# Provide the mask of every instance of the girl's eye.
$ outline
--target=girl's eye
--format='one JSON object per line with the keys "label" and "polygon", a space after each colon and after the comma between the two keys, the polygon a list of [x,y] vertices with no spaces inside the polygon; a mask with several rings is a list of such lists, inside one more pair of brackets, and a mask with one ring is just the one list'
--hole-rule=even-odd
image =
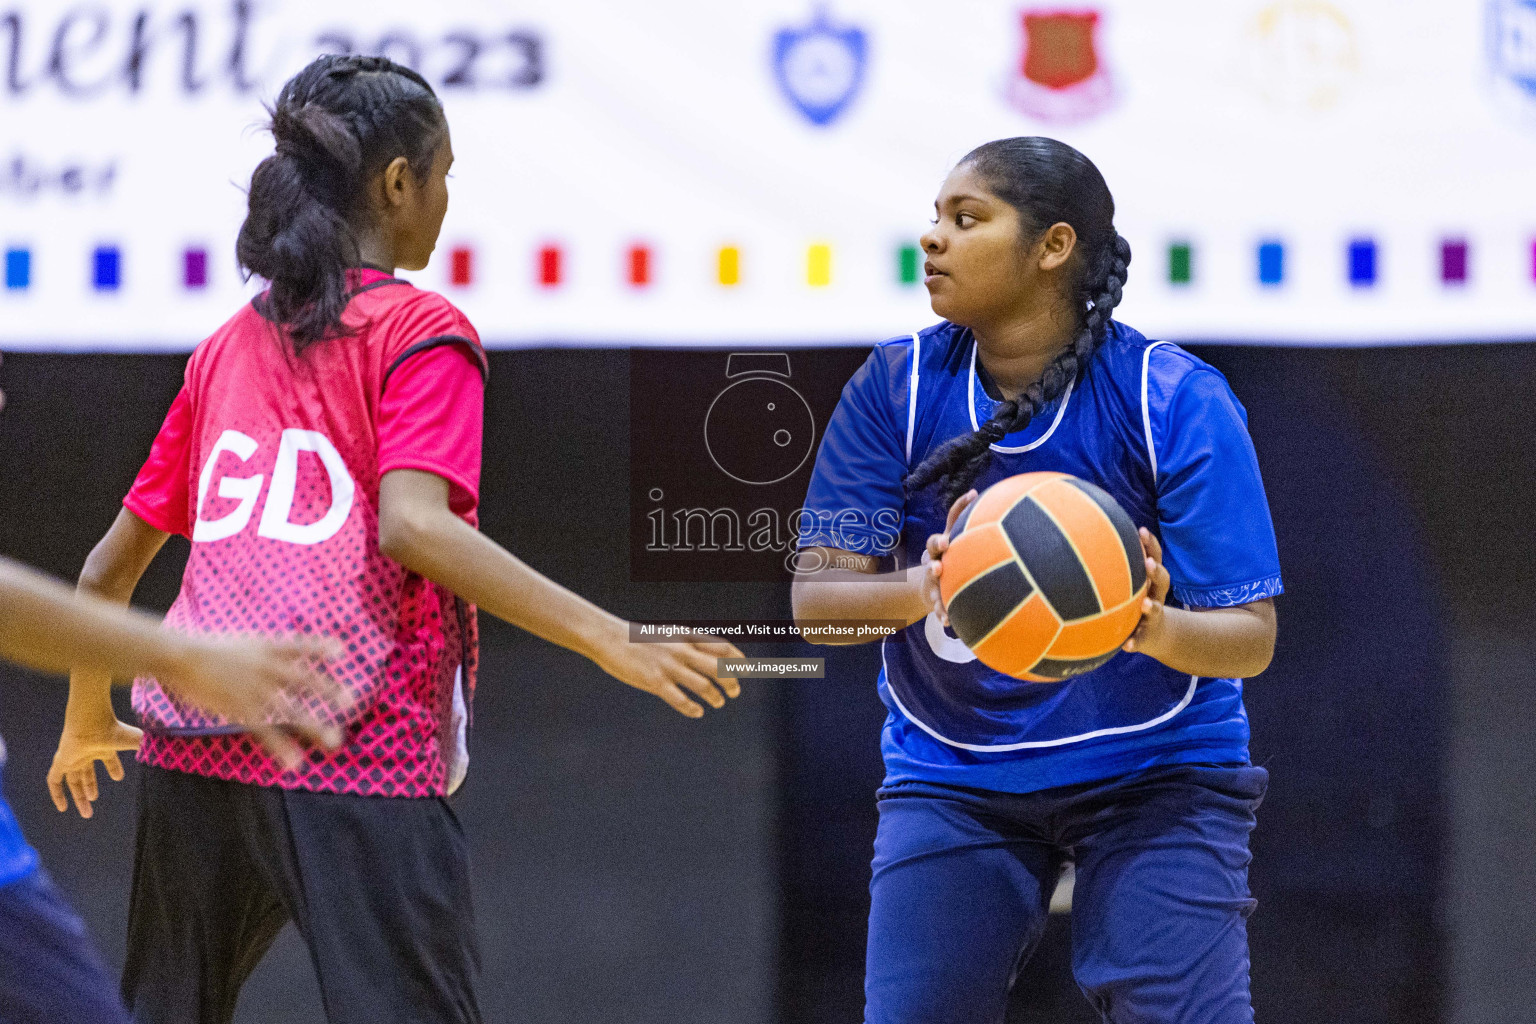
{"label": "girl's eye", "polygon": [[976,218],[971,214],[962,212],[957,214],[955,218],[956,227],[966,228],[975,222]]}

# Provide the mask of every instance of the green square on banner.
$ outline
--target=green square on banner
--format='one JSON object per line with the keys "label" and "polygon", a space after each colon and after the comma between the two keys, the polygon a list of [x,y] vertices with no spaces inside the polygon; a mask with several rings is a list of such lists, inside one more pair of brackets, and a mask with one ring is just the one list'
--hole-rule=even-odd
{"label": "green square on banner", "polygon": [[1192,283],[1192,246],[1188,243],[1171,243],[1168,254],[1168,275],[1170,283],[1183,285]]}
{"label": "green square on banner", "polygon": [[916,284],[919,279],[919,249],[909,244],[899,247],[898,254],[898,278],[901,284],[906,285]]}

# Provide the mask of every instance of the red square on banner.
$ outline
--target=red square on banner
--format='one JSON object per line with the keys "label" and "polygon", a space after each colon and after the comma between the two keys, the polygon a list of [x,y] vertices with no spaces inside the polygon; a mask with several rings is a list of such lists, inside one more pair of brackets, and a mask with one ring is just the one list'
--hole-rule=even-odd
{"label": "red square on banner", "polygon": [[473,250],[468,247],[455,247],[451,252],[451,260],[450,281],[452,285],[459,287],[465,287],[473,284]]}
{"label": "red square on banner", "polygon": [[556,245],[546,245],[539,250],[538,259],[538,283],[545,287],[555,287],[561,283],[562,269],[562,250]]}
{"label": "red square on banner", "polygon": [[652,275],[651,262],[651,249],[647,246],[638,244],[631,247],[628,254],[628,280],[631,285],[637,287],[643,287],[650,284]]}

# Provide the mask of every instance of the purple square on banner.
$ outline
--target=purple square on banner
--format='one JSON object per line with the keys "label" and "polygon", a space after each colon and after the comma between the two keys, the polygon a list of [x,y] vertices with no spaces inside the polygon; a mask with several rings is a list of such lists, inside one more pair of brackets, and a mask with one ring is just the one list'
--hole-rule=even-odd
{"label": "purple square on banner", "polygon": [[204,288],[207,283],[207,251],[200,248],[190,248],[184,252],[184,283],[186,288]]}
{"label": "purple square on banner", "polygon": [[1465,284],[1468,278],[1468,243],[1460,238],[1443,241],[1441,248],[1441,273],[1443,284]]}

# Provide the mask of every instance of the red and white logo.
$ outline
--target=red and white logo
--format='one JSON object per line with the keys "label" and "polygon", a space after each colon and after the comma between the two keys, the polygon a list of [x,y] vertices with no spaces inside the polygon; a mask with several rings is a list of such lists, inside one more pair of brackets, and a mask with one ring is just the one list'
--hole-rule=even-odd
{"label": "red and white logo", "polygon": [[1019,112],[1051,123],[1066,124],[1086,120],[1110,109],[1116,97],[1114,82],[1097,46],[1101,14],[1096,10],[1029,9],[1020,12],[1023,40],[1018,69],[1006,86],[1006,97]]}

